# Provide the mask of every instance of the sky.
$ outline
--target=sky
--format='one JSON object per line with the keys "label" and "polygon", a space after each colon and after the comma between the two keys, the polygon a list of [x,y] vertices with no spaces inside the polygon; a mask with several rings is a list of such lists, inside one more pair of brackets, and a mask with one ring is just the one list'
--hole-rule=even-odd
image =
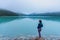
{"label": "sky", "polygon": [[15,12],[28,14],[35,13],[40,13],[53,12],[60,12],[60,0],[0,0],[0,9],[5,9]]}

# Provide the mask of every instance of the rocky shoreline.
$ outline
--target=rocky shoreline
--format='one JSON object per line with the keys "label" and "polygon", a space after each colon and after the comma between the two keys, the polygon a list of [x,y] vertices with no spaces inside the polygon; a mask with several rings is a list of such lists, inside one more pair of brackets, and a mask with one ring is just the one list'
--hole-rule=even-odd
{"label": "rocky shoreline", "polygon": [[11,37],[2,36],[2,38],[0,35],[0,40],[60,40],[60,36],[51,36],[38,38],[36,35],[36,37],[30,36],[20,36],[11,38]]}

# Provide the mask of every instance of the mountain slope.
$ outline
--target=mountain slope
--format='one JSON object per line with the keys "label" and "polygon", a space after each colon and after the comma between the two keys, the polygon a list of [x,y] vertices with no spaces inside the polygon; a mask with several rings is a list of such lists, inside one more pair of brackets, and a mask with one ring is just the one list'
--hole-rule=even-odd
{"label": "mountain slope", "polygon": [[19,16],[17,13],[7,10],[0,9],[0,16]]}
{"label": "mountain slope", "polygon": [[49,13],[33,13],[28,16],[60,16],[60,12],[53,12]]}

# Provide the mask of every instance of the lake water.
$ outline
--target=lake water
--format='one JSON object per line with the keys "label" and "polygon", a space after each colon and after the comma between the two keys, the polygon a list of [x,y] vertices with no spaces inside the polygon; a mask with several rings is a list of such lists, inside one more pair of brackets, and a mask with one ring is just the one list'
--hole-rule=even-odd
{"label": "lake water", "polygon": [[[0,36],[3,36],[1,35],[6,36],[15,37],[16,36],[23,35],[27,36],[25,35],[33,35],[38,36],[37,27],[37,26],[39,22],[38,22],[41,18],[43,25],[43,27],[41,32],[42,36],[43,36],[47,35],[45,36],[53,35],[59,35],[60,37],[60,19],[58,17],[58,19],[55,17],[10,17],[6,16],[8,17],[0,17]],[[54,20],[54,18],[55,18],[55,19]]]}

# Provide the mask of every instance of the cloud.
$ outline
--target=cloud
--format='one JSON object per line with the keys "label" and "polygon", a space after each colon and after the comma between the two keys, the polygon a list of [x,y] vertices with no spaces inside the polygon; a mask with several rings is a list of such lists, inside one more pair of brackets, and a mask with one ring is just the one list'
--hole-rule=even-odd
{"label": "cloud", "polygon": [[0,8],[6,9],[16,12],[21,12],[26,13],[39,12],[47,12],[60,11],[60,0],[0,0]]}

